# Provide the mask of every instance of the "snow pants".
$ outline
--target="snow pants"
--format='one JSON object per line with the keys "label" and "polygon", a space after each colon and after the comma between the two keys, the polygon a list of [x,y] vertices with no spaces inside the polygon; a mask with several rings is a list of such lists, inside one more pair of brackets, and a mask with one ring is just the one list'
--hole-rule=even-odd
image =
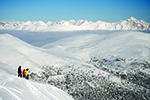
{"label": "snow pants", "polygon": [[26,79],[29,80],[29,75],[28,76],[27,74]]}
{"label": "snow pants", "polygon": [[22,77],[22,74],[20,73],[18,73],[18,77]]}

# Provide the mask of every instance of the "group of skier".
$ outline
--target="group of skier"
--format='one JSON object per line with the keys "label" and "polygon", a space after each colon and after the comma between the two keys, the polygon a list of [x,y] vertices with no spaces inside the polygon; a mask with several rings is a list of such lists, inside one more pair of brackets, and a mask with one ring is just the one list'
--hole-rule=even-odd
{"label": "group of skier", "polygon": [[22,73],[21,66],[19,66],[18,71],[18,77],[22,77],[29,80],[29,69],[27,67],[26,71],[24,68]]}

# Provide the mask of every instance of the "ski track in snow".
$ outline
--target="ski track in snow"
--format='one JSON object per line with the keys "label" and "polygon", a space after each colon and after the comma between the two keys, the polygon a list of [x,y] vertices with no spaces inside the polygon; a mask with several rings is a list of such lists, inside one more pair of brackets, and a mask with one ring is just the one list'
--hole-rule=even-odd
{"label": "ski track in snow", "polygon": [[[32,95],[34,95],[35,96],[35,98],[39,99],[40,100],[44,99],[44,100],[51,100],[43,95],[35,86],[32,85],[31,82],[30,83],[29,82],[27,82],[27,86],[29,89],[31,91]],[[44,97],[43,97],[44,96]]]}
{"label": "ski track in snow", "polygon": [[[12,74],[12,76],[7,74],[9,76],[5,76],[3,77],[5,78],[1,79],[0,86],[0,96],[2,100],[4,99],[5,100],[5,99],[14,100],[23,100],[27,99],[36,100],[72,100],[72,98],[71,97],[67,97],[65,93],[52,86],[50,88],[50,85],[46,85],[42,83],[38,83],[31,80],[27,80],[23,78],[19,78],[19,80],[17,76],[13,76]],[[58,98],[60,97],[64,98],[62,99]]]}
{"label": "ski track in snow", "polygon": [[[9,89],[3,86],[3,87],[1,87],[2,89],[6,90],[6,92],[8,92],[7,94],[10,95],[11,97],[15,97],[17,100],[23,100],[13,93],[13,92],[8,89]],[[9,93],[9,94],[8,93]]]}
{"label": "ski track in snow", "polygon": [[56,95],[54,95],[45,89],[43,89],[43,91],[52,97],[56,100],[60,100],[56,97],[60,97]]}
{"label": "ski track in snow", "polygon": [[[15,97],[17,100],[23,100],[20,98],[13,91],[17,92],[18,93],[21,94],[21,92],[13,88],[10,87],[7,87],[5,86],[7,83],[13,80],[14,81],[14,78],[13,78],[15,76],[7,77],[7,79],[4,80],[1,80],[1,83],[0,83],[1,85],[0,85],[0,90],[3,89],[4,91],[6,91],[7,94],[10,95],[10,97]],[[14,90],[12,91],[12,90]]]}

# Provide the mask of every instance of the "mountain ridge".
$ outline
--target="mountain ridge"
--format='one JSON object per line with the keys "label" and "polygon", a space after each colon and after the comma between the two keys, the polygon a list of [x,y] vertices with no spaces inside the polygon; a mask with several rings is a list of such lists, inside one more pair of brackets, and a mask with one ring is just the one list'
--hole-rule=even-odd
{"label": "mountain ridge", "polygon": [[70,31],[87,30],[150,30],[150,23],[148,23],[143,20],[137,20],[136,18],[132,17],[126,20],[121,20],[117,22],[112,23],[108,22],[100,21],[95,22],[84,20],[74,20],[64,21],[66,20],[57,21],[53,22],[49,21],[46,23],[45,23],[42,21],[26,21],[28,22],[20,21],[14,21],[16,20],[8,21],[0,21],[0,29],[5,30],[5,29],[14,30],[19,30],[36,31],[41,31],[45,32],[52,31]]}

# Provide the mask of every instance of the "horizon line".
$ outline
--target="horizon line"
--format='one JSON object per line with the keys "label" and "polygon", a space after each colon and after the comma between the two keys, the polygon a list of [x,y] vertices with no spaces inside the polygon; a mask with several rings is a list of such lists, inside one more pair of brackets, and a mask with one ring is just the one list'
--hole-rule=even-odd
{"label": "horizon line", "polygon": [[[101,21],[102,22],[113,23],[121,21],[126,21],[124,20],[114,21],[116,22],[104,21],[100,20],[96,21],[90,21],[85,19],[81,19],[75,20],[76,19],[65,20],[61,19],[63,20],[53,21],[49,21],[51,20],[44,22],[46,21],[38,20],[33,20],[35,21],[31,20],[24,21],[18,20],[0,20],[1,22],[4,21],[15,21],[26,22],[30,21],[31,22],[37,22],[41,21],[45,23],[51,22],[55,22],[66,21],[76,21],[74,22],[78,21],[82,20],[82,21],[95,22]],[[127,20],[133,18],[135,19],[137,20],[139,19],[137,19],[136,18],[131,16],[132,17],[130,17],[127,19],[126,20]],[[140,20],[142,20],[146,22],[145,20],[141,19]],[[148,22],[146,23],[150,23],[150,22]]]}

